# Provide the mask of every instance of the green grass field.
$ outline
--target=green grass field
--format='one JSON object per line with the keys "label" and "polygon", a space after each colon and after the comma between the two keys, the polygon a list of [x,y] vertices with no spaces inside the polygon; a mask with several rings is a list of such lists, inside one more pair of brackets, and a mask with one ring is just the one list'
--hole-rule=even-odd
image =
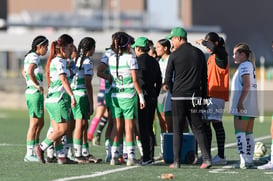
{"label": "green grass field", "polygon": [[[218,180],[224,181],[237,180],[273,180],[273,171],[264,171],[255,169],[247,170],[234,169],[221,166],[214,166],[210,169],[206,170],[199,169],[200,165],[184,165],[179,169],[169,169],[169,164],[161,163],[145,167],[136,166],[132,167],[120,166],[111,166],[107,163],[95,164],[85,164],[63,165],[53,164],[27,163],[23,161],[26,150],[25,142],[28,125],[28,114],[26,110],[0,110],[0,181],[28,181],[37,180],[41,181],[56,180],[117,180],[121,181],[126,180],[160,180],[159,176],[164,173],[173,173],[175,177],[175,180],[203,180],[215,181]],[[238,160],[237,150],[234,144],[230,143],[235,143],[235,139],[232,118],[231,116],[225,115],[224,120],[226,135],[226,145],[232,145],[226,148],[226,155],[229,165],[236,163]],[[270,153],[270,143],[271,145],[270,130],[271,116],[267,115],[263,124],[259,122],[257,118],[254,131],[255,138],[267,137],[265,139],[260,140],[266,144],[268,149],[267,153]],[[105,156],[104,145],[95,147],[90,144],[90,150],[96,157],[104,159]],[[45,126],[41,134],[40,140],[44,140],[48,125],[48,117],[46,114],[45,121]],[[157,145],[155,156],[159,153],[160,148]],[[213,149],[216,145],[215,138],[213,134]],[[159,134],[157,134],[157,141],[159,146]],[[216,154],[216,151],[211,151],[213,156]],[[260,162],[255,162],[256,166],[262,163]]]}

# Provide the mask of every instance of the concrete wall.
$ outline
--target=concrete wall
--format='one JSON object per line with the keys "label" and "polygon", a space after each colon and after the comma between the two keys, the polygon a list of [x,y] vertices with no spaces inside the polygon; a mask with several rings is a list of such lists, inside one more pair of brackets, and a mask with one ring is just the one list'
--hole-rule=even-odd
{"label": "concrete wall", "polygon": [[271,45],[273,38],[273,26],[272,22],[273,12],[273,1],[269,0],[258,1],[258,0],[251,1],[247,0],[232,0],[226,1],[212,0],[208,0],[204,1],[198,0],[200,1],[193,1],[192,9],[193,15],[193,25],[220,25],[223,31],[227,36],[227,45],[229,49],[230,57],[232,60],[232,50],[235,44],[241,42],[245,42],[249,44],[251,48],[255,53],[257,59],[261,56],[265,56],[266,61],[266,65],[270,65],[273,66],[273,54],[271,49]]}

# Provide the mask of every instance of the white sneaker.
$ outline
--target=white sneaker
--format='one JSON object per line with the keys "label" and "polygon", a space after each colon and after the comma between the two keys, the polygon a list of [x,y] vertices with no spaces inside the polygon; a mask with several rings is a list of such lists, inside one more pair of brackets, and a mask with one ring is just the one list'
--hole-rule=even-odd
{"label": "white sneaker", "polygon": [[135,160],[132,158],[128,158],[126,165],[129,166],[134,166],[135,164]]}
{"label": "white sneaker", "polygon": [[215,165],[226,165],[227,163],[226,158],[222,158],[217,155],[212,159],[212,164]]}
{"label": "white sneaker", "polygon": [[24,162],[39,162],[38,158],[36,156],[32,155],[25,155],[24,160]]}
{"label": "white sneaker", "polygon": [[263,165],[257,167],[257,169],[264,170],[273,170],[273,162],[272,164],[270,160],[269,162]]}

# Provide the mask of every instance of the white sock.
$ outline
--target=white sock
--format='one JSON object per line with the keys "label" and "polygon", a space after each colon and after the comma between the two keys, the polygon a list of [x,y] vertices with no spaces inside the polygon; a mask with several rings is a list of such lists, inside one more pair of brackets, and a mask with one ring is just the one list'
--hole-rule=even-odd
{"label": "white sock", "polygon": [[237,147],[238,153],[240,156],[240,162],[241,164],[245,164],[246,160],[246,148],[247,144],[246,140],[246,136],[245,132],[238,132],[237,134],[236,132]]}
{"label": "white sock", "polygon": [[111,147],[109,139],[106,139],[105,142],[105,147],[106,155],[111,155]]}
{"label": "white sock", "polygon": [[27,145],[27,151],[26,155],[31,156],[35,155],[33,154],[34,150],[33,152],[34,148],[34,144],[30,145]]}
{"label": "white sock", "polygon": [[79,157],[82,156],[82,145],[78,144],[73,144],[74,149],[74,153],[75,157]]}
{"label": "white sock", "polygon": [[54,146],[52,145],[48,147],[47,152],[47,157],[52,158],[54,157]]}
{"label": "white sock", "polygon": [[112,159],[117,158],[118,158],[119,154],[119,150],[118,147],[120,146],[116,146],[112,145],[111,148],[111,153]]}
{"label": "white sock", "polygon": [[246,162],[249,163],[253,163],[253,156],[255,147],[255,143],[254,138],[252,133],[250,134],[246,134],[246,140],[247,144],[246,151]]}
{"label": "white sock", "polygon": [[128,153],[128,158],[130,158],[134,159],[135,157],[135,146],[134,145],[132,146],[127,146],[126,144],[127,155]]}
{"label": "white sock", "polygon": [[90,155],[88,144],[86,147],[82,147],[82,156],[86,157]]}

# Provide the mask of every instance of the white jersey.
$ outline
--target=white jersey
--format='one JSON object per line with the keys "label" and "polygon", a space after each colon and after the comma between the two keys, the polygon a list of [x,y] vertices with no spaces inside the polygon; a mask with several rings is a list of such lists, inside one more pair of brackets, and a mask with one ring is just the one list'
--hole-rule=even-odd
{"label": "white jersey", "polygon": [[32,94],[38,91],[36,87],[35,88],[35,84],[30,78],[30,74],[29,76],[28,71],[30,64],[35,64],[36,66],[36,68],[34,70],[34,74],[36,78],[39,83],[40,86],[43,86],[43,68],[40,62],[40,58],[35,52],[31,52],[25,57],[24,62],[24,70],[26,81],[27,87],[28,89],[26,91],[27,94]]}
{"label": "white jersey", "polygon": [[76,68],[76,73],[73,78],[71,85],[71,87],[73,90],[86,89],[85,82],[85,76],[88,75],[93,76],[93,63],[89,57],[86,57],[82,64],[81,69],[79,69],[80,67],[80,63],[81,59],[80,57],[77,61]]}
{"label": "white jersey", "polygon": [[168,62],[169,56],[165,59],[162,59],[162,57],[159,61],[159,64],[162,76],[162,83],[166,82],[165,81],[165,76]]}
{"label": "white jersey", "polygon": [[136,94],[136,90],[135,90],[132,78],[131,73],[130,71],[134,69],[138,69],[137,58],[130,54],[124,54],[120,56],[119,55],[118,64],[118,68],[117,65],[117,60],[116,53],[109,58],[109,64],[110,72],[113,78],[112,87],[112,92],[111,97],[122,98],[131,98]]}
{"label": "white jersey", "polygon": [[[61,75],[59,74],[66,74],[66,76],[68,76],[70,75],[69,70],[67,64],[67,60],[59,57],[56,57],[52,59],[50,66],[50,83],[48,91],[48,95],[46,101],[47,102],[58,102],[62,97],[65,92],[66,92],[63,86],[59,76]],[[69,79],[69,77],[66,78]]]}
{"label": "white jersey", "polygon": [[[246,61],[242,63],[241,63],[235,73],[232,80],[231,89],[230,102],[230,106],[229,110],[231,114],[238,116],[258,117],[258,113],[257,92],[257,88],[256,73],[253,65],[250,61]],[[243,104],[243,105],[245,109],[243,113],[239,113],[237,109],[238,102],[242,92],[243,86],[242,77],[245,75],[250,75],[250,88],[248,93]]]}

